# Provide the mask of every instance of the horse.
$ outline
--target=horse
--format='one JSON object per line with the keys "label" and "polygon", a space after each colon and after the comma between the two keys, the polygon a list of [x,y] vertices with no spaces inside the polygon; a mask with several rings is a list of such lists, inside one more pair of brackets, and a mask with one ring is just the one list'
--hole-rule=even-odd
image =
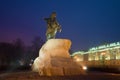
{"label": "horse", "polygon": [[48,24],[47,30],[46,33],[47,40],[50,39],[52,39],[56,37],[56,34],[58,31],[61,32],[61,26],[58,24],[54,23],[52,24]]}

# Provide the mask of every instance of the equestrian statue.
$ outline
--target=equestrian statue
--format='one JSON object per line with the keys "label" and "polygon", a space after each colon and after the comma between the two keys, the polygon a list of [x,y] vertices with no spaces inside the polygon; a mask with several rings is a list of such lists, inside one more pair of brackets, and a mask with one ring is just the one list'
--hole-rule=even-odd
{"label": "equestrian statue", "polygon": [[46,35],[47,40],[50,39],[54,39],[56,36],[56,34],[58,31],[61,32],[61,27],[57,21],[56,18],[56,12],[52,12],[52,13],[49,18],[44,18],[44,20],[45,20],[47,24],[47,28]]}

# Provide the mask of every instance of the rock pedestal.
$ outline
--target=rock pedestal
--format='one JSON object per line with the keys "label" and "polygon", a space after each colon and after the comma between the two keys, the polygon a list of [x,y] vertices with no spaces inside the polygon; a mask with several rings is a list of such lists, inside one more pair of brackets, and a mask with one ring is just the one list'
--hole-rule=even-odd
{"label": "rock pedestal", "polygon": [[39,52],[39,57],[36,58],[34,62],[32,67],[33,71],[38,72],[39,72],[40,75],[53,76],[60,75],[58,76],[69,75],[76,75],[83,74],[84,72],[80,66],[75,62],[73,60],[70,56],[69,54],[69,50],[71,45],[71,41],[67,39],[51,39],[47,41],[42,47]]}

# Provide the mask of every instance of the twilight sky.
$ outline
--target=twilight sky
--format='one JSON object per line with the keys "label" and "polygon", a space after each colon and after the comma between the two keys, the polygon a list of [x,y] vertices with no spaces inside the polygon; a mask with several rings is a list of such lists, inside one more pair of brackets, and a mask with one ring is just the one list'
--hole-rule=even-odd
{"label": "twilight sky", "polygon": [[42,20],[46,17],[50,17],[49,16],[54,10],[57,14],[57,19],[59,23],[62,27],[62,31],[61,33],[57,33],[57,38],[66,38],[71,40],[72,42],[72,50],[74,51],[83,50],[87,50],[92,47],[100,45],[106,43],[110,43],[120,41],[120,0],[0,0],[0,42],[11,42],[17,38],[21,38],[24,42],[26,45],[30,45],[32,40],[35,38],[33,37],[39,36],[44,40],[45,40],[46,24],[44,20]]}

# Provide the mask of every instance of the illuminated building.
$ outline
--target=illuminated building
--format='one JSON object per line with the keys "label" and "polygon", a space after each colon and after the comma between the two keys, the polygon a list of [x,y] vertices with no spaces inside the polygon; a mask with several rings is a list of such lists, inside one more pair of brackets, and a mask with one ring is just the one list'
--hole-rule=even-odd
{"label": "illuminated building", "polygon": [[80,61],[85,61],[83,60],[87,61],[88,59],[88,61],[97,60],[102,60],[104,58],[106,60],[113,60],[120,59],[120,42],[116,42],[118,43],[113,43],[109,44],[96,47],[94,47],[88,50],[87,52],[81,51],[76,52],[72,54],[72,56],[77,57],[81,58],[80,59]]}
{"label": "illuminated building", "polygon": [[120,42],[115,42],[117,43],[114,43],[103,45],[96,47],[90,48],[87,52],[81,51],[76,52],[71,55],[74,59],[75,60],[77,61],[86,63],[86,65],[93,65],[91,66],[95,65],[93,66],[97,65],[101,65],[101,61],[102,63],[103,64],[107,66],[108,64],[108,66],[111,65],[115,66],[114,65],[118,66],[119,65],[120,67]]}

